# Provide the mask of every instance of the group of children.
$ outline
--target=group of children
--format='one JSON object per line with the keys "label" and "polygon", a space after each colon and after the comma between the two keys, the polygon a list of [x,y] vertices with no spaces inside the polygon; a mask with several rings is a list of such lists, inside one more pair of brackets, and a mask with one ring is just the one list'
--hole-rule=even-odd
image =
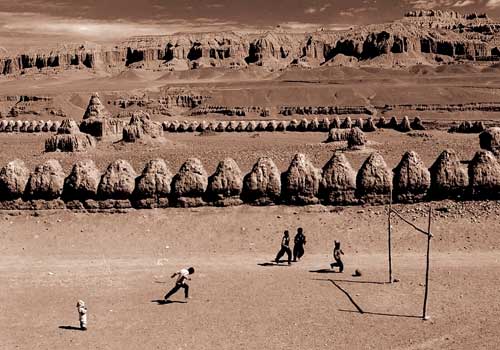
{"label": "group of children", "polygon": [[[306,243],[306,238],[301,227],[297,228],[297,233],[294,238],[293,257],[293,261],[295,262],[301,258],[304,254],[304,247]],[[290,238],[289,231],[285,229],[281,242],[281,247],[275,258],[274,262],[278,264],[285,253],[287,254],[288,260],[287,259],[288,265],[291,265],[292,252],[290,248]],[[338,267],[341,274],[343,272],[344,266],[341,257],[344,253],[340,247],[340,241],[336,240],[334,241],[333,258],[336,261],[330,264],[330,268]]]}
{"label": "group of children", "polygon": [[[164,297],[164,303],[168,302],[169,298],[182,288],[186,299],[189,299],[189,287],[186,281],[190,280],[190,275],[194,274],[195,270],[193,267],[188,267],[180,270],[171,275],[171,278],[177,277],[175,285]],[[304,254],[304,247],[306,243],[306,238],[301,227],[299,227],[294,238],[293,257],[294,262],[301,259]],[[286,252],[288,260],[288,265],[291,265],[292,251],[290,248],[290,240],[289,231],[285,229],[281,242],[281,247],[274,261],[279,264],[281,258]],[[341,274],[343,272],[344,266],[341,257],[344,253],[340,247],[340,241],[334,240],[333,258],[336,261],[330,264],[330,268],[338,267]],[[79,316],[81,330],[87,330],[87,309],[83,300],[79,300],[77,303],[77,308]]]}
{"label": "group of children", "polygon": [[[297,230],[297,233],[294,238],[293,257],[293,261],[295,262],[303,256],[304,252],[304,246],[306,243],[306,238],[303,233],[303,229],[299,227]],[[284,234],[281,243],[281,248],[276,256],[275,261],[277,263],[279,263],[282,256],[286,253],[287,255],[289,265],[291,264],[292,252],[289,246],[290,244],[290,240],[289,231],[285,229]]]}

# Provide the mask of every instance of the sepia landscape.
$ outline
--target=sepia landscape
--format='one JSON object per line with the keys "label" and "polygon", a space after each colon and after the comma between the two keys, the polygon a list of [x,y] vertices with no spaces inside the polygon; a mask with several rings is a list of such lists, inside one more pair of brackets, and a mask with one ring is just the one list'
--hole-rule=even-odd
{"label": "sepia landscape", "polygon": [[[498,319],[500,312],[500,94],[500,1],[487,1],[304,1],[247,2],[146,1],[140,5],[112,0],[98,5],[91,1],[29,2],[23,6],[0,1],[0,298],[0,349],[415,349],[497,349],[500,338]],[[304,256],[292,262],[275,254],[292,248],[298,228],[304,228]],[[163,297],[173,287],[185,290]],[[284,237],[284,230],[290,231],[290,243]]]}

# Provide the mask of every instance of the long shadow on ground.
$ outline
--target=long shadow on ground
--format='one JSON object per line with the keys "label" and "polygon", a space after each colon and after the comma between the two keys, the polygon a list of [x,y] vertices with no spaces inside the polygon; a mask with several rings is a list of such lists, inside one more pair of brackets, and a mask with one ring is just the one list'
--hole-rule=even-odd
{"label": "long shadow on ground", "polygon": [[411,315],[396,314],[386,313],[372,312],[363,310],[346,290],[340,286],[337,282],[363,283],[382,284],[388,284],[385,282],[378,282],[356,281],[343,280],[321,279],[324,281],[328,281],[332,283],[337,289],[344,293],[351,303],[356,309],[358,311],[352,310],[347,310],[339,309],[339,311],[346,312],[357,313],[369,315],[382,316],[394,317],[413,318],[422,318],[421,316]]}
{"label": "long shadow on ground", "polygon": [[165,305],[178,303],[179,304],[184,304],[188,303],[185,301],[167,300],[161,299],[157,299],[159,300],[151,300],[152,303],[157,303],[159,305]]}
{"label": "long shadow on ground", "polygon": [[83,331],[85,331],[82,328],[73,326],[59,326],[60,329],[68,330]]}
{"label": "long shadow on ground", "polygon": [[[421,316],[411,315],[395,314],[383,313],[373,312],[363,311],[363,314],[369,315],[384,316],[395,317],[412,318],[416,318],[420,319],[422,318]],[[337,309],[339,310],[337,311],[352,313],[358,313],[358,311],[352,310]]]}
{"label": "long shadow on ground", "polygon": [[335,273],[341,273],[339,272],[331,269],[323,268],[325,269],[309,270],[310,273],[320,273],[324,274]]}
{"label": "long shadow on ground", "polygon": [[[373,281],[353,280],[333,279],[316,279],[314,280],[323,281],[338,282],[352,283],[363,284],[373,284],[382,285],[389,284],[389,282]],[[309,271],[312,272],[317,272],[315,271]]]}
{"label": "long shadow on ground", "polygon": [[273,262],[275,261],[269,262],[259,263],[256,265],[265,267],[276,266],[290,266],[292,265],[288,265],[288,261],[286,260],[280,260],[277,262]]}

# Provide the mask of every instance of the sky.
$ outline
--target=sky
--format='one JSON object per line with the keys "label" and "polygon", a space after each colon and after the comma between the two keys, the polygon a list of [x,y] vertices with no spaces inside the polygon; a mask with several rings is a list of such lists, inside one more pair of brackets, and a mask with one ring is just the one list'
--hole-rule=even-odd
{"label": "sky", "polygon": [[252,31],[271,28],[279,25],[286,30],[305,31],[321,28],[344,28],[353,25],[387,22],[402,17],[404,12],[414,9],[451,9],[463,12],[486,12],[492,17],[500,17],[500,0],[305,0],[135,0],[26,0],[20,1],[0,0],[0,49],[22,40],[25,44],[49,39],[56,42],[70,38],[74,40],[111,40],[137,35],[166,34],[185,31],[230,30]]}

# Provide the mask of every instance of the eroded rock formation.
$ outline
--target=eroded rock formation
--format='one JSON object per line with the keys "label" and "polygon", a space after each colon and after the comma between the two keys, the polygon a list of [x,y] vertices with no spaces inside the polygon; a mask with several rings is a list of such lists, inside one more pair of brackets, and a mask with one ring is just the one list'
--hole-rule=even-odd
{"label": "eroded rock formation", "polygon": [[65,175],[59,161],[51,159],[42,164],[37,166],[30,176],[27,184],[25,194],[28,199],[53,200],[60,198],[63,190]]}
{"label": "eroded rock formation", "polygon": [[491,152],[482,150],[477,152],[469,165],[469,181],[470,193],[474,199],[496,199],[500,198],[500,164]]}
{"label": "eroded rock formation", "polygon": [[367,138],[363,132],[359,127],[353,127],[347,134],[347,145],[349,149],[357,150],[362,149],[364,148],[367,142]]}
{"label": "eroded rock formation", "polygon": [[110,114],[102,103],[100,99],[99,94],[96,92],[91,95],[91,96],[87,107],[82,119],[97,118],[108,118],[112,116]]}
{"label": "eroded rock formation", "polygon": [[459,158],[454,150],[448,149],[449,150],[444,150],[430,168],[430,197],[440,199],[447,198],[451,198],[455,199],[464,197],[469,181],[467,169],[461,165]]}
{"label": "eroded rock formation", "polygon": [[75,163],[69,175],[64,182],[63,198],[67,200],[79,200],[81,201],[89,199],[93,199],[96,197],[98,188],[101,178],[101,174],[95,164],[92,160],[82,160]]}
{"label": "eroded rock formation", "polygon": [[173,176],[164,160],[162,159],[156,159],[148,161],[141,175],[136,180],[136,184],[134,192],[134,197],[137,206],[145,208],[161,207],[168,206],[169,202],[168,198],[171,191],[171,184]]}
{"label": "eroded rock formation", "polygon": [[500,154],[500,127],[493,127],[485,130],[479,135],[480,143],[480,147],[485,150],[490,151],[498,157]]}
{"label": "eroded rock formation", "polygon": [[400,162],[394,170],[393,185],[393,199],[397,201],[408,202],[420,201],[425,198],[430,185],[430,175],[429,171],[421,160],[417,153],[413,151],[409,151],[404,154]]}
{"label": "eroded rock formation", "polygon": [[208,176],[200,160],[195,158],[190,158],[182,165],[177,174],[173,177],[172,186],[172,195],[176,205],[184,207],[193,207],[200,206],[205,204],[204,198],[208,183]]}
{"label": "eroded rock formation", "polygon": [[242,203],[240,196],[243,184],[243,176],[240,169],[235,161],[228,157],[219,163],[214,174],[208,178],[208,185],[206,193],[207,200],[217,206],[221,206],[238,205]]}
{"label": "eroded rock formation", "polygon": [[[128,142],[147,141],[156,140],[160,139],[163,135],[163,126],[159,123],[151,121],[149,114],[142,112],[135,112],[132,116],[128,125],[123,128],[123,141]],[[188,125],[186,125],[185,129],[187,132]]]}
{"label": "eroded rock formation", "polygon": [[0,74],[8,75],[42,71],[48,72],[74,69],[111,69],[117,71],[128,69],[183,70],[210,67],[244,68],[250,65],[272,70],[294,66],[318,67],[324,64],[334,65],[344,62],[351,65],[389,55],[400,55],[403,63],[409,56],[408,65],[414,64],[416,57],[422,61],[437,62],[446,57],[457,60],[495,61],[499,58],[498,39],[500,28],[498,23],[484,15],[440,15],[418,12],[417,16],[410,14],[400,20],[390,23],[354,27],[348,30],[338,31],[321,30],[308,33],[285,32],[281,29],[257,34],[228,32],[206,33],[176,33],[178,34],[135,37],[109,46],[85,45],[65,45],[63,49],[43,49],[12,55],[3,54],[0,58]]}
{"label": "eroded rock formation", "polygon": [[323,168],[323,174],[319,193],[322,199],[326,204],[337,205],[348,205],[356,203],[357,201],[355,194],[356,186],[356,173],[348,161],[344,154],[336,152],[332,157],[325,165]]}
{"label": "eroded rock formation", "polygon": [[253,167],[250,173],[244,176],[242,197],[245,202],[257,205],[266,205],[279,202],[281,194],[281,173],[271,158],[260,158]]}
{"label": "eroded rock formation", "polygon": [[126,200],[130,198],[135,188],[135,182],[137,175],[132,166],[126,160],[116,160],[108,166],[102,177],[98,187],[98,197],[102,199],[122,200]]}
{"label": "eroded rock formation", "polygon": [[300,153],[295,155],[287,171],[282,174],[282,196],[287,203],[299,205],[310,204],[314,204],[318,203],[318,195],[319,185],[321,181],[321,171],[315,167],[309,159],[303,154]]}
{"label": "eroded rock formation", "polygon": [[57,134],[50,137],[45,141],[45,152],[54,152],[58,151],[63,152],[85,152],[96,147],[97,142],[93,136],[80,132],[78,125],[74,120],[66,119],[61,124],[57,131]]}
{"label": "eroded rock formation", "polygon": [[26,187],[30,174],[30,172],[25,165],[23,161],[19,160],[15,160],[10,162],[0,170],[0,197],[4,199],[12,200],[20,198],[24,195]]}
{"label": "eroded rock formation", "polygon": [[388,168],[382,156],[377,151],[367,158],[358,172],[356,180],[357,188],[357,196],[362,202],[381,203],[386,203],[390,200],[390,196],[392,187],[392,173]]}
{"label": "eroded rock formation", "polygon": [[428,171],[415,152],[407,152],[392,174],[380,154],[374,153],[367,158],[356,175],[343,153],[335,153],[321,171],[302,154],[296,154],[287,171],[281,174],[271,158],[261,158],[242,180],[242,174],[234,160],[226,159],[219,164],[215,173],[209,178],[200,161],[193,158],[186,161],[174,177],[162,159],[156,159],[148,162],[139,178],[129,163],[123,160],[117,160],[109,165],[103,175],[90,159],[76,162],[67,178],[56,160],[49,160],[30,173],[21,161],[12,161],[0,170],[0,209],[44,209],[111,210],[133,208],[155,208],[171,206],[237,205],[243,202],[256,205],[286,204],[295,205],[315,204],[321,202],[327,205],[376,204],[389,202],[392,187],[394,200],[402,203],[449,198],[479,200],[500,198],[500,163],[490,151],[480,150],[469,163],[468,173],[453,150],[444,150]]}

